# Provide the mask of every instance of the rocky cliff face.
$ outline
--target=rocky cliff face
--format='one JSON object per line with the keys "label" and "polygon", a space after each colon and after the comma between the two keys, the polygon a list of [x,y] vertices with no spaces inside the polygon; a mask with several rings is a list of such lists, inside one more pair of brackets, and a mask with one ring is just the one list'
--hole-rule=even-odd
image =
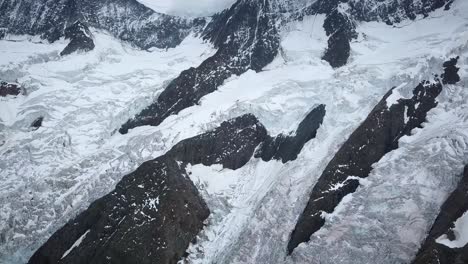
{"label": "rocky cliff face", "polygon": [[464,214],[468,211],[468,166],[466,166],[462,177],[456,189],[448,198],[441,208],[439,214],[418,254],[412,264],[459,264],[468,263],[468,245],[450,245],[450,242],[461,238],[460,237],[465,235],[459,232],[463,232],[463,226],[459,226],[457,231],[455,224],[457,220],[462,218]]}
{"label": "rocky cliff face", "polygon": [[41,0],[37,1],[29,0],[5,0],[0,3],[0,28],[6,28],[6,34],[21,34],[38,35],[51,42],[55,41],[64,36],[66,28],[79,21],[88,26],[109,31],[115,36],[145,49],[152,47],[162,48],[175,47],[187,36],[192,29],[204,24],[203,19],[195,20],[189,20],[177,17],[157,13],[134,0],[127,1],[121,0],[94,1],[88,0]]}

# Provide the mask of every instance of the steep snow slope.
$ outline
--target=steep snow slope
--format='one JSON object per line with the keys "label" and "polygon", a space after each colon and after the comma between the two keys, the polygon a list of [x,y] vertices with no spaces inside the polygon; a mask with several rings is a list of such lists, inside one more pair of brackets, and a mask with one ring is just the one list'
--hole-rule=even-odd
{"label": "steep snow slope", "polygon": [[[137,127],[124,136],[112,133],[123,122],[154,99],[165,83],[184,69],[198,64],[213,52],[211,46],[191,37],[180,47],[166,51],[142,52],[117,43],[108,36],[97,32],[96,50],[86,55],[73,55],[68,58],[58,58],[57,54],[65,45],[64,41],[50,45],[2,41],[0,50],[27,52],[18,58],[14,56],[0,68],[0,78],[18,78],[31,92],[24,97],[2,99],[0,107],[11,111],[1,132],[6,142],[1,146],[0,177],[1,230],[0,261],[10,263],[25,262],[32,252],[55,230],[97,198],[109,192],[122,175],[134,169],[144,161],[161,155],[179,141],[217,126],[226,119],[245,113],[254,113],[273,135],[293,130],[309,110],[320,104],[326,104],[327,114],[316,138],[307,144],[297,159],[284,165],[276,161],[265,162],[254,159],[237,171],[199,165],[192,166],[190,176],[199,187],[212,213],[197,245],[192,245],[187,261],[194,263],[279,263],[286,262],[305,263],[336,262],[338,257],[345,263],[402,263],[409,262],[444,198],[452,189],[462,164],[467,162],[466,144],[466,105],[467,59],[466,34],[468,6],[464,1],[456,1],[450,11],[437,11],[425,19],[390,26],[375,22],[358,24],[358,38],[351,43],[351,59],[349,65],[335,70],[320,58],[327,45],[327,37],[322,26],[326,16],[305,16],[301,22],[290,22],[279,32],[281,49],[275,60],[260,72],[248,71],[240,76],[228,78],[216,91],[202,98],[201,102],[165,119],[158,127]],[[286,257],[286,245],[297,218],[306,204],[309,192],[332,156],[387,91],[394,86],[400,86],[399,92],[405,96],[421,81],[441,71],[442,62],[456,55],[461,56],[459,62],[462,81],[457,85],[445,87],[438,108],[430,113],[428,124],[412,136],[402,140],[402,147],[387,155],[376,167],[368,182],[343,204],[322,231],[327,237],[314,236],[309,244],[300,246],[292,257]],[[43,127],[29,132],[27,127],[39,116],[45,116]],[[389,197],[404,193],[405,199],[382,199],[382,192]],[[382,204],[388,208],[402,208],[401,212],[379,210]],[[34,52],[30,47],[43,47],[43,52]],[[406,238],[398,234],[410,234],[408,230],[418,230]],[[341,244],[332,245],[336,237],[342,240]],[[417,171],[423,166],[429,166],[424,172]]]}

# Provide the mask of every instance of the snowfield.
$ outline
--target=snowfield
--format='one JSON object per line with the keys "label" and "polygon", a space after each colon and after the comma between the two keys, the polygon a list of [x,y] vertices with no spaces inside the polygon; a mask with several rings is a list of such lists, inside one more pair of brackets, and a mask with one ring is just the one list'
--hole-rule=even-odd
{"label": "snowfield", "polygon": [[200,17],[212,15],[225,9],[230,7],[236,0],[169,0],[137,0],[137,1],[159,13],[163,13],[171,15],[190,17]]}
{"label": "snowfield", "polygon": [[[195,244],[189,247],[187,263],[407,263],[413,258],[445,199],[454,188],[464,166],[468,162],[468,58],[468,1],[456,1],[450,11],[435,11],[427,18],[392,26],[375,22],[358,24],[359,38],[352,43],[351,61],[342,68],[334,69],[320,59],[328,41],[322,26],[325,16],[309,16],[298,22],[291,22],[281,27],[281,50],[277,58],[260,73],[250,71],[240,76],[231,77],[217,91],[202,98],[201,103],[168,118],[158,127],[137,127],[124,136],[116,132],[120,125],[155,99],[168,82],[185,69],[197,65],[215,52],[214,47],[191,35],[177,49],[140,51],[99,31],[94,31],[96,49],[92,52],[61,57],[57,54],[67,45],[63,40],[51,45],[22,37],[0,41],[0,79],[18,82],[27,88],[27,95],[0,99],[0,263],[25,263],[31,255],[52,233],[96,199],[110,192],[122,176],[137,168],[142,162],[160,156],[181,140],[214,128],[227,119],[246,113],[255,114],[272,135],[291,132],[308,112],[319,104],[326,104],[326,116],[316,138],[307,143],[297,159],[286,164],[276,161],[266,162],[252,158],[247,165],[235,171],[216,166],[195,165],[189,168],[191,178],[200,190],[212,213]],[[398,90],[388,103],[409,95],[419,82],[442,72],[442,62],[457,55],[461,81],[456,85],[446,85],[438,99],[439,105],[430,112],[424,128],[414,130],[413,135],[400,139],[400,146],[374,165],[374,169],[355,193],[346,197],[334,213],[327,215],[326,225],[307,243],[301,244],[290,257],[286,257],[286,245],[298,217],[303,211],[315,182],[338,149],[387,91],[398,85]],[[40,116],[44,117],[43,127],[33,131],[29,125]],[[459,228],[467,219],[460,219]],[[467,241],[464,234],[459,240]]]}

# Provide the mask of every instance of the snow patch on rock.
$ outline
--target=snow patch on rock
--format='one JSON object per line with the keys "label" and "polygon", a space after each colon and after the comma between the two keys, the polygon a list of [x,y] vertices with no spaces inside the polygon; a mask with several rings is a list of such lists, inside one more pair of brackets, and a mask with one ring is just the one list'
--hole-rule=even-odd
{"label": "snow patch on rock", "polygon": [[460,218],[456,220],[454,224],[454,228],[452,230],[455,236],[455,239],[453,240],[448,239],[447,235],[443,235],[436,240],[436,242],[444,245],[451,248],[461,248],[465,246],[468,242],[468,212],[465,212]]}

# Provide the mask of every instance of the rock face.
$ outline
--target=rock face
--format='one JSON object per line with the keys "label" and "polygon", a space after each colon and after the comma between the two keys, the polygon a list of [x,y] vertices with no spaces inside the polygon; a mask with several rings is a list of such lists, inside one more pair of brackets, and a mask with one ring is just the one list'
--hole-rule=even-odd
{"label": "rock face", "polygon": [[70,54],[77,51],[82,51],[86,52],[94,49],[95,45],[92,38],[92,35],[88,27],[79,21],[77,21],[65,30],[65,38],[70,40],[70,42],[60,54],[62,56]]}
{"label": "rock face", "polygon": [[[245,165],[252,157],[256,148],[263,142],[272,143],[265,128],[253,115],[247,114],[240,117],[224,122],[215,130],[180,142],[164,155],[154,160],[146,162],[134,172],[124,177],[113,192],[92,203],[89,208],[56,232],[30,259],[30,264],[53,263],[137,263],[177,263],[184,254],[186,249],[203,227],[203,223],[210,213],[195,187],[186,174],[185,166],[189,163],[206,165],[221,164],[226,168],[237,169]],[[290,148],[281,144],[277,156],[291,158],[296,156],[306,142],[313,138],[323,118],[324,106],[319,106],[311,112],[299,126],[295,137],[285,137],[294,146]]]}
{"label": "rock face", "polygon": [[454,84],[460,81],[460,78],[458,74],[459,69],[456,65],[459,58],[458,56],[457,58],[453,58],[443,64],[444,69],[444,73],[441,75],[443,80],[444,85],[445,84]]}
{"label": "rock face", "polygon": [[281,134],[273,138],[269,136],[256,152],[255,157],[260,158],[265,161],[268,161],[273,159],[280,160],[284,163],[293,160],[295,160],[305,144],[310,140],[315,137],[318,129],[322,123],[326,112],[325,109],[325,105],[320,105],[312,110],[299,125],[294,135],[287,135]]}
{"label": "rock face", "polygon": [[55,41],[64,36],[67,28],[78,20],[91,27],[107,30],[120,39],[130,42],[141,48],[146,49],[151,47],[164,48],[177,46],[192,30],[204,24],[204,19],[191,20],[157,13],[134,0],[108,0],[104,1],[82,0],[5,0],[0,3],[0,28],[6,28],[6,33],[13,34],[21,34],[38,35],[51,42]]}
{"label": "rock face", "polygon": [[401,98],[394,102],[389,99],[394,90],[389,91],[371,112],[367,118],[354,132],[339,150],[327,166],[313,189],[308,203],[304,211],[300,216],[291,236],[287,249],[290,254],[300,243],[308,241],[311,235],[320,229],[325,223],[322,212],[331,213],[346,195],[355,192],[359,185],[359,178],[364,178],[368,176],[372,168],[372,164],[378,161],[387,153],[398,148],[398,140],[405,135],[409,135],[414,128],[420,127],[425,120],[428,112],[437,105],[436,98],[442,90],[442,82],[437,78],[432,82],[425,81],[421,83],[414,89],[412,98],[407,99]]}
{"label": "rock face", "polygon": [[336,9],[325,19],[324,26],[327,36],[329,36],[328,43],[328,47],[325,52],[322,58],[330,63],[333,68],[340,67],[346,64],[348,59],[350,55],[350,42],[352,38],[356,37],[355,26],[351,19],[347,15],[347,14],[339,9]]}
{"label": "rock face", "polygon": [[458,248],[450,248],[443,244],[437,243],[437,239],[441,237],[446,237],[453,241],[456,236],[453,231],[455,221],[468,211],[468,166],[465,166],[464,174],[455,191],[453,192],[442,206],[440,212],[431,229],[425,242],[422,246],[414,261],[411,263],[416,264],[461,264],[468,263],[468,245]]}
{"label": "rock face", "polygon": [[191,68],[182,72],[179,77],[172,81],[160,95],[156,101],[122,126],[120,133],[125,134],[130,129],[138,126],[149,125],[155,126],[160,124],[165,118],[199,102],[200,98],[216,90],[225,80],[233,75],[239,75],[250,69],[259,71],[274,59],[278,51],[279,45],[279,39],[274,20],[271,15],[271,7],[269,1],[258,1],[240,0],[229,9],[219,14],[215,15],[203,33],[204,39],[211,41],[218,49],[217,53],[206,60],[198,68]]}
{"label": "rock face", "polygon": [[214,164],[222,164],[223,167],[235,170],[246,164],[252,156],[256,147],[267,138],[267,132],[263,125],[258,121],[256,117],[250,114],[245,115],[222,123],[220,127],[212,131],[194,138],[182,141],[178,144],[167,154],[176,160],[194,164],[202,164],[208,166]]}
{"label": "rock face", "polygon": [[21,87],[17,84],[0,81],[0,97],[5,97],[9,95],[16,96],[20,94],[21,92]]}

